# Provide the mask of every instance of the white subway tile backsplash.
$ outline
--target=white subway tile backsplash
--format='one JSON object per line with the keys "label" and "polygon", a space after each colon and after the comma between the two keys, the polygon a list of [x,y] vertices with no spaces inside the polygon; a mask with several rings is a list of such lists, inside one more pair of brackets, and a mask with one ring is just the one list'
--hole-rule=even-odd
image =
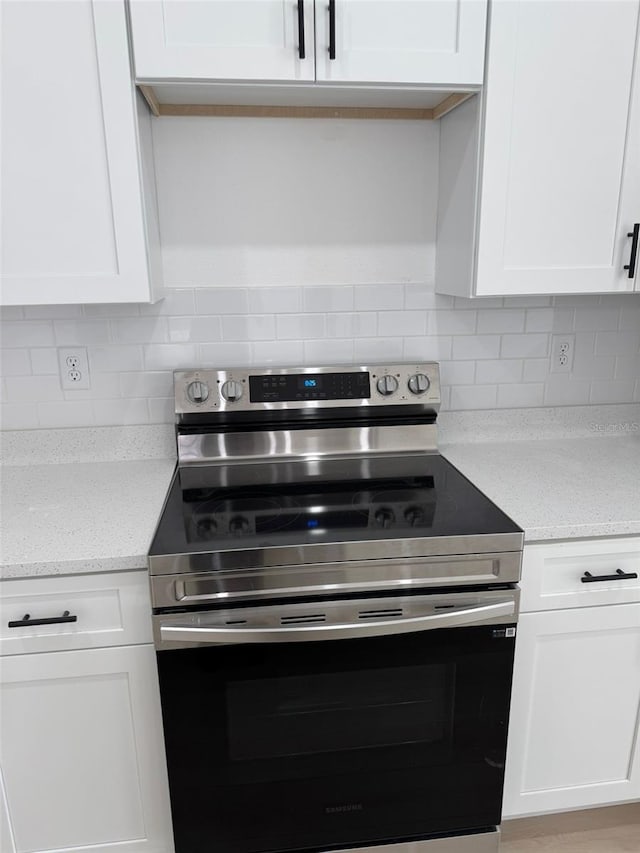
{"label": "white subway tile backsplash", "polygon": [[591,384],[590,402],[594,404],[625,403],[632,399],[635,383],[633,380],[624,380],[622,381],[593,381]]}
{"label": "white subway tile backsplash", "polygon": [[402,339],[387,338],[383,339],[379,338],[359,338],[354,341],[354,359],[355,363],[380,363],[389,362],[402,359],[403,355],[403,343]]}
{"label": "white subway tile backsplash", "polygon": [[523,382],[528,383],[544,383],[550,371],[550,358],[534,359],[528,359],[523,361]]}
{"label": "white subway tile backsplash", "polygon": [[423,361],[433,361],[450,360],[452,357],[452,338],[449,336],[439,336],[437,337],[428,336],[424,337],[410,337],[404,339],[404,346],[403,353],[405,359]]}
{"label": "white subway tile backsplash", "polygon": [[93,404],[95,422],[104,425],[120,425],[149,423],[149,410],[147,398],[134,399],[128,399],[95,400]]}
{"label": "white subway tile backsplash", "polygon": [[354,307],[354,290],[352,286],[337,286],[308,286],[303,289],[303,311],[318,313],[352,311]]}
{"label": "white subway tile backsplash", "polygon": [[173,393],[173,375],[171,371],[133,371],[129,373],[122,373],[117,377],[119,384],[119,396],[128,397],[170,397]]}
{"label": "white subway tile backsplash", "polygon": [[90,371],[92,375],[96,372],[112,372],[143,369],[143,348],[138,345],[115,345],[108,347],[89,347],[88,354]]}
{"label": "white subway tile backsplash", "polygon": [[32,371],[29,349],[5,349],[2,353],[0,364],[1,372],[3,376],[18,376],[30,374]]}
{"label": "white subway tile backsplash", "polygon": [[543,383],[530,383],[528,384],[502,384],[498,386],[497,402],[497,406],[501,408],[542,407],[544,399],[544,391],[545,387]]}
{"label": "white subway tile backsplash", "polygon": [[367,285],[355,287],[355,295],[354,306],[356,310],[373,311],[394,310],[402,306],[404,297],[403,285],[397,284],[393,285]]}
{"label": "white subway tile backsplash", "polygon": [[189,289],[177,289],[175,290],[167,290],[165,297],[150,305],[140,305],[139,309],[141,316],[169,316],[192,315],[196,314],[194,292]]}
{"label": "white subway tile backsplash", "polygon": [[467,337],[453,336],[453,359],[473,359],[477,360],[498,358],[500,350],[501,337],[497,335],[471,335]]}
{"label": "white subway tile backsplash", "polygon": [[97,421],[94,416],[93,407],[93,402],[89,400],[83,401],[66,401],[60,402],[43,402],[37,404],[39,424],[54,428],[89,426],[96,424],[103,425],[106,421]]}
{"label": "white subway tile backsplash", "polygon": [[38,428],[41,424],[39,417],[37,404],[33,403],[23,404],[10,402],[12,403],[3,403],[0,407],[0,422],[2,429],[9,430]]}
{"label": "white subway tile backsplash", "polygon": [[149,422],[153,424],[173,422],[175,417],[174,406],[174,400],[173,396],[169,398],[151,398],[148,400]]}
{"label": "white subway tile backsplash", "polygon": [[34,348],[30,350],[31,358],[31,369],[34,374],[58,374],[59,368],[57,349],[53,347],[46,347],[42,348]]}
{"label": "white subway tile backsplash", "polygon": [[609,355],[622,356],[637,353],[640,348],[640,329],[634,332],[620,331],[616,332],[612,331],[600,331],[596,333],[595,350],[596,355]]}
{"label": "white subway tile backsplash", "polygon": [[525,326],[526,333],[533,332],[551,332],[553,328],[555,312],[552,308],[543,307],[541,308],[531,308],[526,311]]}
{"label": "white subway tile backsplash", "polygon": [[252,364],[252,353],[250,342],[224,342],[220,343],[200,344],[197,348],[196,364],[208,367],[217,367],[221,368],[229,366],[243,366]]}
{"label": "white subway tile backsplash", "polygon": [[441,384],[449,386],[454,385],[470,385],[474,383],[475,379],[476,365],[476,361],[444,361],[440,360],[440,372]]}
{"label": "white subway tile backsplash", "polygon": [[426,335],[427,319],[425,312],[417,311],[387,311],[378,315],[378,336],[385,337]]}
{"label": "white subway tile backsplash", "polygon": [[63,400],[63,395],[60,381],[57,376],[38,376],[31,375],[22,377],[10,376],[5,379],[7,399],[13,402],[25,402]]}
{"label": "white subway tile backsplash", "polygon": [[278,339],[297,340],[303,341],[309,339],[321,337],[325,336],[325,319],[324,315],[312,314],[299,314],[297,315],[281,315],[276,318],[276,334]]}
{"label": "white subway tile backsplash", "polygon": [[584,331],[617,330],[620,322],[620,307],[606,307],[599,305],[591,308],[578,307],[575,312],[574,328],[576,332]]}
{"label": "white subway tile backsplash", "polygon": [[358,313],[349,313],[329,314],[326,318],[326,333],[328,338],[343,338],[372,337],[376,335],[378,327],[378,314],[374,312],[362,312]]}
{"label": "white subway tile backsplash", "polygon": [[19,348],[39,346],[51,346],[55,344],[55,340],[52,322],[37,322],[17,320],[18,321],[3,321],[0,325],[0,341],[3,348]]}
{"label": "white subway tile backsplash", "polygon": [[275,316],[266,314],[251,316],[226,316],[222,318],[222,336],[225,341],[248,341],[273,340],[276,335]]}
{"label": "white subway tile backsplash", "polygon": [[545,384],[544,406],[565,405],[579,405],[589,401],[591,386],[590,381],[573,379],[570,374],[551,374]]}
{"label": "white subway tile backsplash", "polygon": [[631,332],[640,330],[640,300],[638,300],[635,305],[627,303],[621,310],[619,329],[622,331],[631,331]]}
{"label": "white subway tile backsplash", "polygon": [[[2,425],[6,429],[104,424],[164,423],[173,421],[172,370],[197,366],[308,365],[436,360],[441,364],[442,408],[464,409],[640,401],[640,298],[636,296],[528,297],[465,300],[434,294],[432,282],[349,285],[175,289],[153,306],[124,305],[11,308],[2,310]],[[58,345],[88,346],[91,389],[61,391],[56,349]],[[551,334],[575,334],[574,365],[570,374],[551,374],[549,352]]]}
{"label": "white subway tile backsplash", "polygon": [[515,333],[524,331],[525,315],[525,311],[503,308],[498,309],[488,310],[483,309],[478,311],[478,317],[477,330],[478,334],[503,333]]}
{"label": "white subway tile backsplash", "polygon": [[450,309],[432,311],[429,316],[429,334],[434,335],[442,335],[475,334],[477,323],[477,312],[472,310],[462,311]]}
{"label": "white subway tile backsplash", "polygon": [[240,288],[236,289],[230,288],[217,288],[215,289],[199,289],[195,291],[195,314],[202,315],[245,314],[249,311],[248,290]]}
{"label": "white subway tile backsplash", "polygon": [[549,335],[537,333],[527,333],[529,334],[513,335],[509,334],[503,336],[500,355],[504,358],[538,358],[547,356],[549,351]]}
{"label": "white subway tile backsplash", "polygon": [[304,342],[304,363],[319,366],[326,364],[350,364],[354,362],[354,342],[351,338],[342,340],[333,338],[329,343],[326,339],[312,340],[308,340]]}
{"label": "white subway tile backsplash", "polygon": [[57,346],[83,346],[107,343],[110,341],[110,328],[108,320],[93,320],[80,319],[80,320],[54,321],[55,342]]}
{"label": "white subway tile backsplash", "polygon": [[[160,317],[139,317],[137,318],[125,318],[113,324],[115,340],[125,343],[165,343],[169,341],[168,328],[168,322],[166,318]],[[180,323],[179,319],[171,322]]]}
{"label": "white subway tile backsplash", "polygon": [[294,366],[299,365],[304,363],[304,345],[302,341],[271,340],[273,341],[260,341],[252,344],[252,363],[259,365],[271,365]]}
{"label": "white subway tile backsplash", "polygon": [[[180,368],[189,368],[197,365],[196,356],[196,347],[192,344],[160,344],[156,345],[148,345],[143,348],[144,356],[144,365],[147,370],[172,370]],[[126,370],[126,366],[118,369]]]}
{"label": "white subway tile backsplash", "polygon": [[471,385],[469,386],[453,386],[451,389],[451,409],[456,410],[483,409],[495,408],[497,403],[497,385]]}
{"label": "white subway tile backsplash", "polygon": [[82,317],[82,306],[78,305],[52,305],[50,306],[42,305],[36,306],[24,306],[24,317],[28,320],[40,320],[71,319]]}
{"label": "white subway tile backsplash", "polygon": [[634,356],[617,356],[615,365],[614,376],[616,380],[631,379],[637,380],[640,379],[640,352]]}
{"label": "white subway tile backsplash", "polygon": [[478,361],[477,366],[475,380],[477,384],[506,383],[518,383],[522,380],[523,362],[517,359],[512,360],[502,359],[494,360]]}
{"label": "white subway tile backsplash", "polygon": [[281,314],[286,313],[298,313],[302,311],[302,288],[296,287],[256,287],[249,290],[249,311],[254,314],[265,313]]}
{"label": "white subway tile backsplash", "polygon": [[168,320],[168,340],[172,343],[182,343],[218,341],[222,339],[222,325],[219,317],[205,316],[207,317],[175,317]]}

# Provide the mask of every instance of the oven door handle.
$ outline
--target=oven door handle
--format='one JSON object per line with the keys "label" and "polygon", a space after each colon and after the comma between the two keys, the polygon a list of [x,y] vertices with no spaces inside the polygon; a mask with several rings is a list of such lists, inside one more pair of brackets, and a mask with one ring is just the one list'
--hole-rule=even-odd
{"label": "oven door handle", "polygon": [[223,644],[272,643],[332,640],[389,635],[488,623],[497,618],[513,615],[515,622],[517,604],[514,599],[490,604],[449,609],[444,612],[411,618],[375,620],[365,620],[354,623],[324,625],[320,623],[274,627],[197,627],[175,624],[160,626],[160,641],[173,643],[198,644],[208,643]]}

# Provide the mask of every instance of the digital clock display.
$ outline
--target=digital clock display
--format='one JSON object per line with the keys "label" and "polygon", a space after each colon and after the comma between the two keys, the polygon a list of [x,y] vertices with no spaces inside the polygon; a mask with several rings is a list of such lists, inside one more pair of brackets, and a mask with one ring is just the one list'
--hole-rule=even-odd
{"label": "digital clock display", "polygon": [[278,373],[249,376],[250,402],[257,403],[299,402],[303,403],[333,400],[352,400],[357,401],[370,398],[370,374],[365,371],[314,374],[310,373]]}
{"label": "digital clock display", "polygon": [[302,376],[298,378],[298,388],[302,390],[321,390],[322,384],[320,377],[306,376]]}

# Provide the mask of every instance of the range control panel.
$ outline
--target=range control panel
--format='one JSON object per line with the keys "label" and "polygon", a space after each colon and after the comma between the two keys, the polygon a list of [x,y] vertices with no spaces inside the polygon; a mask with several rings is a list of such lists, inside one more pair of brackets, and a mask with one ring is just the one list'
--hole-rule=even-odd
{"label": "range control panel", "polygon": [[251,369],[242,368],[178,370],[174,373],[175,409],[177,414],[235,411],[352,407],[359,406],[422,405],[437,412],[440,401],[440,386],[438,363],[386,365]]}

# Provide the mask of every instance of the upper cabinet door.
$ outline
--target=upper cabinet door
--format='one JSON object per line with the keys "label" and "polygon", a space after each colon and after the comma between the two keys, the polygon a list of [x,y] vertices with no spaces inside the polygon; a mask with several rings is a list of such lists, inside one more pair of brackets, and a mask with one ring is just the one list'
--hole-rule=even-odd
{"label": "upper cabinet door", "polygon": [[637,54],[639,0],[593,0],[587,3],[570,0],[497,0],[491,6],[485,105],[476,281],[476,295],[555,293],[624,292],[634,289],[634,279],[624,267],[629,264],[633,226],[640,221],[640,58]]}
{"label": "upper cabinet door", "polygon": [[2,245],[2,302],[9,305],[99,302],[150,302],[151,295],[138,149],[135,93],[131,79],[124,0],[90,0],[31,2],[2,1]]}
{"label": "upper cabinet door", "polygon": [[136,76],[138,80],[234,80],[309,81],[314,79],[314,29],[313,0],[298,4],[292,0],[161,0],[131,0],[130,9]]}
{"label": "upper cabinet door", "polygon": [[337,0],[331,9],[327,0],[316,0],[316,77],[317,81],[480,86],[483,79],[487,6],[485,0]]}

